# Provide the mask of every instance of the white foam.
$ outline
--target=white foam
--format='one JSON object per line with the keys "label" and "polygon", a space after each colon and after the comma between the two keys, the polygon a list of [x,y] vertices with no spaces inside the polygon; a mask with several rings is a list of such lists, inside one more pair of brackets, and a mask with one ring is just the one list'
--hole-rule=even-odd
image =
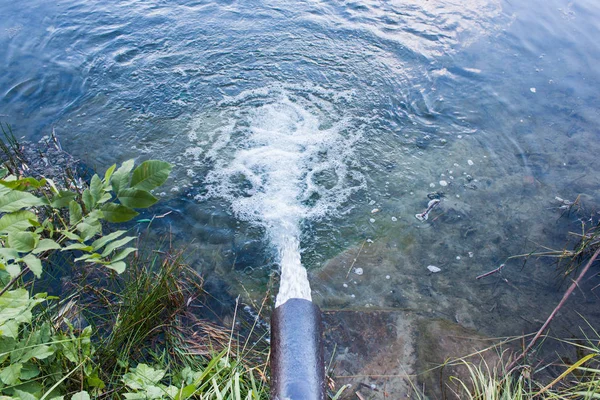
{"label": "white foam", "polygon": [[313,86],[291,86],[286,88],[272,87],[247,91],[219,102],[220,123],[197,121],[188,136],[192,144],[186,154],[197,163],[212,166],[205,177],[206,193],[196,198],[221,198],[227,200],[238,218],[263,226],[271,242],[277,248],[282,272],[277,305],[283,304],[287,299],[296,297],[310,300],[310,291],[305,269],[301,266],[299,224],[304,219],[316,219],[336,213],[354,192],[364,186],[364,179],[356,167],[354,148],[361,135],[356,122],[344,112],[349,93],[330,92]]}

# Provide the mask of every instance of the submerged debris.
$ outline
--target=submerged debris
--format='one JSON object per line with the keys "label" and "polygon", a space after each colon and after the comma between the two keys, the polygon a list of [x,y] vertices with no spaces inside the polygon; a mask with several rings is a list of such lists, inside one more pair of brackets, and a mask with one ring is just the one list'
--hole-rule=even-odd
{"label": "submerged debris", "polygon": [[438,267],[433,265],[428,265],[427,268],[431,273],[437,273],[441,271],[441,268]]}
{"label": "submerged debris", "polygon": [[428,218],[429,213],[442,201],[439,199],[431,199],[433,200],[429,201],[427,209],[422,213],[414,215],[420,221],[426,221]]}

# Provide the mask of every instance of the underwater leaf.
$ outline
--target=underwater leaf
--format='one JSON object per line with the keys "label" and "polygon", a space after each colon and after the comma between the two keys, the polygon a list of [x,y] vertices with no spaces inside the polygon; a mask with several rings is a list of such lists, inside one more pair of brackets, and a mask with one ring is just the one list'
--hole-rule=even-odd
{"label": "underwater leaf", "polygon": [[133,168],[134,164],[134,160],[128,160],[123,163],[114,173],[111,178],[111,184],[114,192],[118,194],[120,191],[129,187],[130,173]]}
{"label": "underwater leaf", "polygon": [[14,385],[19,383],[20,373],[23,365],[20,363],[12,363],[3,369],[0,373],[0,379],[4,384],[9,385]]}
{"label": "underwater leaf", "polygon": [[50,250],[56,250],[61,249],[61,247],[58,243],[51,239],[41,239],[36,247],[32,252],[33,254],[37,254]]}
{"label": "underwater leaf", "polygon": [[108,203],[103,205],[101,209],[104,214],[105,219],[109,222],[115,223],[128,221],[139,215],[139,213],[125,206],[112,203]]}
{"label": "underwater leaf", "polygon": [[76,193],[68,191],[62,190],[61,190],[53,197],[50,203],[51,206],[55,208],[60,208],[67,207],[71,201],[75,199],[76,197]]}
{"label": "underwater leaf", "polygon": [[21,231],[25,230],[33,225],[29,220],[37,221],[37,216],[33,213],[29,211],[22,210],[3,215],[0,219],[0,232]]}
{"label": "underwater leaf", "polygon": [[116,239],[126,233],[126,231],[124,230],[118,230],[102,237],[94,241],[91,245],[92,246],[94,250],[98,250],[108,243],[109,242]]}
{"label": "underwater leaf", "polygon": [[26,207],[39,206],[46,204],[43,200],[27,192],[12,191],[6,195],[0,196],[0,212],[14,212]]}
{"label": "underwater leaf", "polygon": [[36,246],[39,239],[39,235],[34,233],[25,231],[26,232],[18,231],[13,231],[8,233],[8,245],[12,248],[19,252],[24,253],[32,251]]}
{"label": "underwater leaf", "polygon": [[133,172],[131,182],[131,187],[137,189],[149,191],[163,184],[168,177],[172,167],[169,163],[157,160],[148,160],[150,161],[145,161],[136,168]]}
{"label": "underwater leaf", "polygon": [[26,263],[30,270],[38,278],[40,278],[43,270],[41,260],[31,254],[29,254],[24,257],[23,256],[23,261]]}
{"label": "underwater leaf", "polygon": [[70,226],[73,226],[82,221],[83,216],[83,212],[82,208],[80,204],[73,200],[69,202],[69,222]]}
{"label": "underwater leaf", "polygon": [[132,188],[128,189],[124,189],[119,192],[118,198],[123,205],[127,207],[134,208],[146,208],[151,206],[156,203],[158,199],[150,193],[144,190],[133,189]]}
{"label": "underwater leaf", "polygon": [[104,265],[108,268],[113,270],[119,274],[123,273],[125,271],[126,267],[126,263],[122,261],[118,261],[107,265]]}

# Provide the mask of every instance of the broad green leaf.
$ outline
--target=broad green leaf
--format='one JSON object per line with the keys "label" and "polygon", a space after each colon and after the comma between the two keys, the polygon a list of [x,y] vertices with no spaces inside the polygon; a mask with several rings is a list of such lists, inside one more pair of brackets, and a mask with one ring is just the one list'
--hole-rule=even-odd
{"label": "broad green leaf", "polygon": [[118,197],[119,201],[125,206],[131,208],[146,208],[156,203],[158,199],[150,193],[148,191],[135,189],[129,188],[131,189],[124,189],[119,192]]}
{"label": "broad green leaf", "polygon": [[126,263],[122,261],[118,261],[104,266],[115,271],[119,274],[123,273],[125,271],[126,267]]}
{"label": "broad green leaf", "polygon": [[104,183],[107,184],[110,182],[110,177],[111,179],[112,175],[116,168],[116,164],[114,164],[106,170],[104,178]]}
{"label": "broad green leaf", "polygon": [[40,206],[46,204],[43,200],[27,192],[13,191],[7,194],[0,197],[0,212],[12,212],[17,211],[23,208],[35,206]]}
{"label": "broad green leaf", "polygon": [[22,363],[12,363],[3,369],[0,373],[0,379],[4,384],[9,385],[14,385],[19,383],[20,374],[22,367]]}
{"label": "broad green leaf", "polygon": [[84,242],[92,238],[97,234],[101,233],[102,229],[101,223],[97,220],[92,219],[91,222],[89,218],[85,218],[81,223],[76,226],[76,228],[80,233]]}
{"label": "broad green leaf", "polygon": [[31,252],[36,246],[39,239],[39,235],[29,232],[11,231],[8,235],[8,243],[10,247],[16,250],[21,253]]}
{"label": "broad green leaf", "polygon": [[134,160],[128,160],[123,163],[114,173],[111,178],[111,184],[114,192],[118,194],[120,191],[129,187],[130,173],[133,168],[134,164]]}
{"label": "broad green leaf", "polygon": [[109,192],[105,192],[98,201],[97,203],[99,204],[103,204],[112,199],[112,195]]}
{"label": "broad green leaf", "polygon": [[75,233],[68,230],[61,230],[60,233],[66,238],[71,240],[82,241],[82,238],[78,235]]}
{"label": "broad green leaf", "polygon": [[115,223],[128,221],[140,214],[136,211],[122,205],[118,205],[113,203],[108,203],[103,205],[101,209],[104,215],[104,218],[109,222]]}
{"label": "broad green leaf", "polygon": [[126,233],[126,231],[124,230],[118,230],[102,237],[94,241],[91,245],[92,246],[94,250],[98,250],[108,243],[109,242],[116,239]]}
{"label": "broad green leaf", "polygon": [[175,400],[184,400],[188,398],[193,395],[196,391],[197,390],[195,385],[191,384],[184,387],[180,390],[178,390],[177,394],[174,396]]}
{"label": "broad green leaf", "polygon": [[[15,393],[17,399],[22,400],[40,400],[40,395],[38,390],[38,392],[21,390],[23,387],[23,385],[19,385],[19,389],[14,389],[14,395]],[[30,383],[36,383],[34,382],[27,382]]]}
{"label": "broad green leaf", "polygon": [[137,250],[137,248],[129,247],[127,248],[126,248],[117,253],[111,260],[112,263],[123,260],[124,259],[131,253]]}
{"label": "broad green leaf", "polygon": [[19,264],[12,263],[4,265],[0,264],[0,268],[1,267],[8,272],[8,273],[12,279],[16,278],[21,272],[21,268]]}
{"label": "broad green leaf", "polygon": [[27,311],[40,301],[30,299],[29,294],[26,289],[21,288],[6,292],[0,296],[0,321],[6,321],[10,319],[17,319],[22,322],[31,322],[31,313],[27,314]]}
{"label": "broad green leaf", "polygon": [[6,260],[14,260],[18,258],[19,258],[18,252],[14,249],[10,248],[0,247],[0,257],[1,257]]}
{"label": "broad green leaf", "polygon": [[40,278],[43,270],[41,260],[39,259],[35,256],[31,254],[29,254],[24,257],[23,256],[23,260],[29,268],[34,274],[37,278]]}
{"label": "broad green leaf", "polygon": [[101,258],[100,254],[96,253],[92,253],[94,254],[86,254],[82,256],[75,259],[74,261],[76,262],[85,260],[86,262],[91,259],[92,260]]}
{"label": "broad green leaf", "polygon": [[145,161],[133,171],[131,182],[131,187],[137,189],[149,191],[163,184],[168,177],[172,167],[169,163],[157,160],[148,160],[150,161]]}
{"label": "broad green leaf", "polygon": [[31,252],[34,254],[39,254],[45,251],[52,250],[56,250],[61,249],[61,247],[58,243],[51,239],[41,239],[38,244],[36,248]]}
{"label": "broad green leaf", "polygon": [[32,226],[31,220],[37,221],[37,217],[33,212],[22,210],[11,213],[3,215],[0,219],[0,232],[8,232],[16,230],[21,231],[25,230],[31,226]]}
{"label": "broad green leaf", "polygon": [[145,389],[146,387],[158,384],[165,375],[165,371],[163,370],[155,369],[145,364],[141,363],[136,368],[132,368],[132,372],[128,373],[123,376],[123,382],[129,387],[133,389]]}
{"label": "broad green leaf", "polygon": [[102,258],[107,256],[114,250],[130,242],[135,239],[137,238],[133,236],[128,236],[121,239],[112,242],[106,246],[102,254]]}
{"label": "broad green leaf", "polygon": [[95,202],[90,190],[89,189],[85,189],[83,193],[82,198],[84,205],[89,213],[95,206]]}
{"label": "broad green leaf", "polygon": [[84,244],[85,243],[74,243],[67,246],[62,249],[63,251],[78,250],[87,251],[91,251],[93,250],[92,246]]}
{"label": "broad green leaf", "polygon": [[24,381],[32,379],[36,377],[40,374],[40,372],[39,368],[35,365],[31,363],[26,363],[21,370],[20,377]]}
{"label": "broad green leaf", "polygon": [[81,207],[80,204],[73,200],[69,202],[69,222],[70,226],[74,226],[80,222],[82,222],[81,221],[83,217],[83,212]]}
{"label": "broad green leaf", "polygon": [[87,391],[82,391],[74,394],[71,398],[71,400],[90,400],[90,396]]}
{"label": "broad green leaf", "polygon": [[95,204],[99,201],[102,196],[104,192],[103,190],[104,188],[102,182],[100,178],[97,174],[94,174],[91,180],[90,185],[90,194],[91,194]]}
{"label": "broad green leaf", "polygon": [[[11,338],[16,339],[18,338],[19,328],[19,323],[14,320],[10,320],[0,323],[0,340],[2,336]],[[5,353],[7,350],[2,350],[2,343],[0,342],[0,354]]]}
{"label": "broad green leaf", "polygon": [[37,345],[27,350],[23,355],[22,355],[18,361],[23,363],[33,358],[40,360],[45,359],[55,353],[55,349],[53,347],[46,345]]}
{"label": "broad green leaf", "polygon": [[87,377],[86,380],[87,384],[91,387],[100,389],[104,389],[106,386],[103,380],[98,377],[97,373],[94,373],[94,374]]}
{"label": "broad green leaf", "polygon": [[33,189],[38,189],[46,184],[45,178],[39,181],[31,176],[26,178],[10,181],[0,180],[0,184],[10,189],[14,190],[23,191]]}
{"label": "broad green leaf", "polygon": [[76,193],[64,190],[61,190],[53,197],[50,203],[51,206],[55,208],[60,208],[67,207],[71,201],[75,199],[76,197]]}

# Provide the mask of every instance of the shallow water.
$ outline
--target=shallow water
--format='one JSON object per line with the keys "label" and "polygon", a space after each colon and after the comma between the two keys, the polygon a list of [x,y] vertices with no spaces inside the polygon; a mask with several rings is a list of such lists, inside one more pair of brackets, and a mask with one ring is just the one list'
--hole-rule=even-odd
{"label": "shallow water", "polygon": [[[127,158],[158,158],[175,163],[174,178],[164,189],[162,208],[174,211],[164,223],[178,242],[188,246],[190,259],[202,272],[228,280],[232,294],[260,298],[278,267],[277,240],[286,232],[292,242],[299,240],[304,266],[308,269],[313,299],[325,309],[410,310],[428,318],[445,318],[492,336],[511,335],[535,329],[561,297],[553,279],[555,271],[549,261],[511,262],[501,274],[479,281],[474,277],[497,267],[510,255],[528,253],[542,245],[562,249],[567,229],[577,229],[577,223],[561,216],[555,196],[573,200],[580,193],[590,211],[598,203],[598,114],[600,9],[594,1],[445,1],[359,2],[210,1],[98,2],[71,0],[56,2],[1,2],[0,34],[3,56],[0,80],[0,115],[20,133],[36,139],[55,129],[67,150],[100,170]],[[425,210],[431,192],[444,192],[445,198],[424,223],[414,217]],[[596,319],[597,297],[588,293],[574,308]],[[431,275],[428,264],[442,269]],[[567,318],[564,327],[578,323]]]}

